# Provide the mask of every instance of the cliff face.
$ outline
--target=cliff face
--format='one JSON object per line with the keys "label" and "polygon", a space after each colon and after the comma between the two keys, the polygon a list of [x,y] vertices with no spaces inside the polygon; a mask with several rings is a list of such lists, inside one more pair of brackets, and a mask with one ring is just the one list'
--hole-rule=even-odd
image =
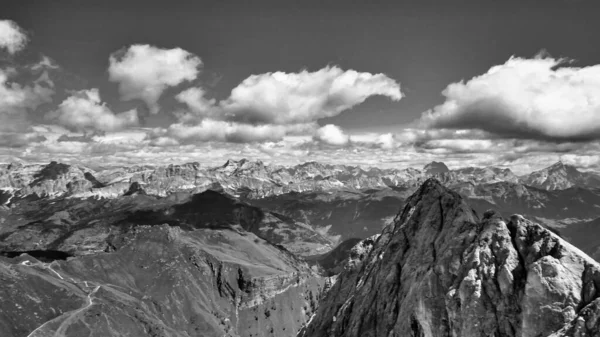
{"label": "cliff face", "polygon": [[517,215],[505,220],[498,213],[486,212],[481,220],[458,194],[447,189],[435,180],[428,180],[407,202],[406,208],[397,216],[393,225],[385,229],[359,270],[345,270],[321,302],[317,313],[301,336],[547,336],[573,336],[576,329],[581,336],[592,336],[600,330],[599,312],[600,267],[596,262],[548,230]]}
{"label": "cliff face", "polygon": [[0,295],[3,300],[0,306],[0,329],[5,337],[54,335],[67,337],[108,336],[294,336],[313,314],[323,283],[306,265],[284,250],[279,249],[251,233],[228,230],[197,230],[190,232],[165,225],[161,226],[139,226],[126,233],[113,237],[110,243],[111,252],[76,257],[48,262],[42,262],[26,254],[11,259],[0,257]]}

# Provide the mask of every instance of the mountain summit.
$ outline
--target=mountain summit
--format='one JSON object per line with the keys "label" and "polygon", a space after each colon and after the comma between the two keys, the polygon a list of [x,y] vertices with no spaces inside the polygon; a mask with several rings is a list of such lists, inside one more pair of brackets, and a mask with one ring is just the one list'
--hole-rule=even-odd
{"label": "mountain summit", "polygon": [[478,336],[575,336],[575,330],[583,336],[600,331],[600,294],[597,290],[600,285],[600,265],[577,249],[548,230],[516,214],[505,220],[498,212],[488,211],[480,219],[460,195],[442,186],[437,180],[429,179],[408,200],[406,206],[391,225],[385,229],[360,269],[344,271],[322,301],[316,315],[301,336]]}
{"label": "mountain summit", "polygon": [[450,171],[448,167],[442,162],[438,162],[434,161],[430,163],[426,165],[425,165],[423,169],[426,174],[431,175],[439,174],[448,172]]}
{"label": "mountain summit", "polygon": [[532,173],[522,178],[522,183],[528,185],[549,190],[553,190],[564,189],[572,187],[580,187],[591,188],[600,187],[600,176],[594,173],[588,172],[582,172],[573,166],[565,164],[561,161],[560,161],[544,169],[532,172]]}

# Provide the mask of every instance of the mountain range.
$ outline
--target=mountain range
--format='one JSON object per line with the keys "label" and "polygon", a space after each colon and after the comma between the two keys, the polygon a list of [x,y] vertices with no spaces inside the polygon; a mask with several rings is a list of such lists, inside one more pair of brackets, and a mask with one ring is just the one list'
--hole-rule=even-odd
{"label": "mountain range", "polygon": [[[571,336],[573,331],[594,331],[599,308],[595,289],[600,287],[600,270],[593,258],[599,259],[600,190],[597,175],[560,163],[525,176],[516,176],[510,169],[493,167],[449,169],[442,163],[433,163],[421,170],[411,168],[402,170],[352,167],[311,162],[292,167],[272,166],[260,162],[231,160],[219,167],[202,167],[198,162],[181,165],[96,168],[53,162],[46,164],[4,164],[0,168],[0,296],[6,300],[0,307],[0,328],[8,336],[198,336],[379,336],[479,336],[490,331],[501,336],[549,336]],[[520,214],[506,219],[499,214]]]}
{"label": "mountain range", "polygon": [[[501,212],[512,212],[538,219],[560,231],[567,238],[585,237],[585,233],[591,234],[589,223],[600,217],[600,175],[593,172],[582,172],[572,166],[559,162],[547,168],[522,176],[515,175],[509,168],[489,167],[469,167],[450,170],[443,162],[433,162],[422,168],[392,169],[366,168],[310,162],[290,167],[267,165],[260,161],[229,160],[223,165],[215,167],[204,167],[197,163],[178,165],[117,167],[92,169],[87,167],[54,162],[36,165],[16,163],[0,165],[0,203],[10,206],[20,200],[47,199],[82,199],[115,200],[127,194],[142,193],[159,198],[181,193],[190,195],[212,190],[229,196],[254,207],[262,209],[308,230],[312,229],[333,245],[347,239],[368,237],[379,233],[382,227],[389,224],[406,199],[428,178],[434,177],[445,185],[465,196],[477,210],[495,209]],[[594,256],[597,247],[590,247],[585,250]],[[314,247],[314,253],[324,253],[318,250],[326,246]]]}

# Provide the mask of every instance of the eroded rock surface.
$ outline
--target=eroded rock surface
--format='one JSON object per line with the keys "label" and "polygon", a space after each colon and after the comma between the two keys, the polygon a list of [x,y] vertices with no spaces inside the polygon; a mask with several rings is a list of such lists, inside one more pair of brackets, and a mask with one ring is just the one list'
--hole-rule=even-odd
{"label": "eroded rock surface", "polygon": [[438,181],[430,179],[407,201],[407,205],[392,225],[385,229],[359,270],[343,271],[321,302],[316,315],[300,336],[463,336],[597,336],[600,330],[599,307],[600,266],[592,259],[550,231],[517,215],[505,219],[495,212],[486,212],[480,220],[460,195],[445,188]]}

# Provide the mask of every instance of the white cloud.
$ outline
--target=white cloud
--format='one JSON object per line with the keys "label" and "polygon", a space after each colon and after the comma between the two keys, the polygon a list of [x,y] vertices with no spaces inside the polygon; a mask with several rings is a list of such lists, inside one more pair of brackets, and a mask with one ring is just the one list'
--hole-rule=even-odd
{"label": "white cloud", "polygon": [[204,117],[211,116],[215,116],[215,109],[216,99],[208,99],[205,97],[206,93],[203,88],[190,88],[181,92],[175,97],[179,102],[184,103],[189,107],[192,112],[199,115]]}
{"label": "white cloud", "polygon": [[444,103],[423,114],[421,121],[425,126],[432,128],[448,128],[479,129],[510,138],[543,139],[559,141],[600,139],[600,65],[579,68],[565,66],[566,60],[540,57],[530,59],[512,57],[505,64],[492,67],[487,73],[464,82],[450,84],[442,93],[447,98]]}
{"label": "white cloud", "polygon": [[12,77],[17,75],[17,71],[13,69],[0,69],[0,132],[6,131],[11,132],[28,130],[30,126],[28,119],[27,112],[36,108],[43,104],[52,101],[51,97],[55,91],[50,87],[51,82],[42,83],[39,81],[34,82],[31,86],[21,85],[15,82],[9,81]]}
{"label": "white cloud", "polygon": [[232,90],[230,97],[213,107],[215,101],[207,101],[202,90],[188,90],[182,93],[178,98],[197,113],[201,111],[205,114],[218,115],[223,119],[252,124],[292,124],[313,122],[322,118],[335,116],[348,109],[365,101],[368,97],[377,95],[386,96],[396,101],[401,99],[402,95],[399,84],[392,79],[383,74],[374,74],[349,70],[345,71],[337,67],[326,67],[314,72],[303,71],[296,73],[273,72],[250,76]]}
{"label": "white cloud", "polygon": [[391,133],[382,134],[374,133],[368,133],[364,134],[356,134],[350,136],[350,140],[353,144],[379,147],[383,149],[391,149],[398,145],[396,140],[396,136]]}
{"label": "white cloud", "polygon": [[159,107],[157,103],[164,90],[182,83],[196,79],[199,69],[202,64],[200,58],[180,48],[168,49],[163,49],[148,45],[132,45],[128,49],[114,53],[110,56],[110,64],[108,69],[110,81],[119,82],[119,91],[123,100],[141,99],[147,104],[152,113],[158,113]]}
{"label": "white cloud", "polygon": [[27,45],[28,39],[25,33],[14,21],[8,20],[0,20],[0,49],[6,49],[10,54],[14,54],[21,50]]}
{"label": "white cloud", "polygon": [[344,133],[344,131],[339,127],[335,125],[331,124],[327,124],[317,130],[315,136],[315,140],[322,142],[326,144],[340,146],[347,145],[350,140],[350,136]]}
{"label": "white cloud", "polygon": [[[313,129],[315,125],[309,124],[279,125],[254,125],[208,119],[204,119],[198,125],[189,125],[182,123],[173,124],[164,132],[157,134],[155,139],[166,135],[182,143],[187,143],[213,141],[242,143],[249,142],[255,142],[274,141],[281,140],[285,135],[290,134],[306,132]],[[161,142],[167,144],[166,140],[161,140]]]}
{"label": "white cloud", "polygon": [[99,93],[97,89],[81,90],[64,100],[58,107],[58,109],[48,114],[48,118],[55,121],[66,128],[76,131],[96,130],[103,131],[114,131],[138,124],[138,117],[135,109],[124,112],[115,115],[101,100]]}

